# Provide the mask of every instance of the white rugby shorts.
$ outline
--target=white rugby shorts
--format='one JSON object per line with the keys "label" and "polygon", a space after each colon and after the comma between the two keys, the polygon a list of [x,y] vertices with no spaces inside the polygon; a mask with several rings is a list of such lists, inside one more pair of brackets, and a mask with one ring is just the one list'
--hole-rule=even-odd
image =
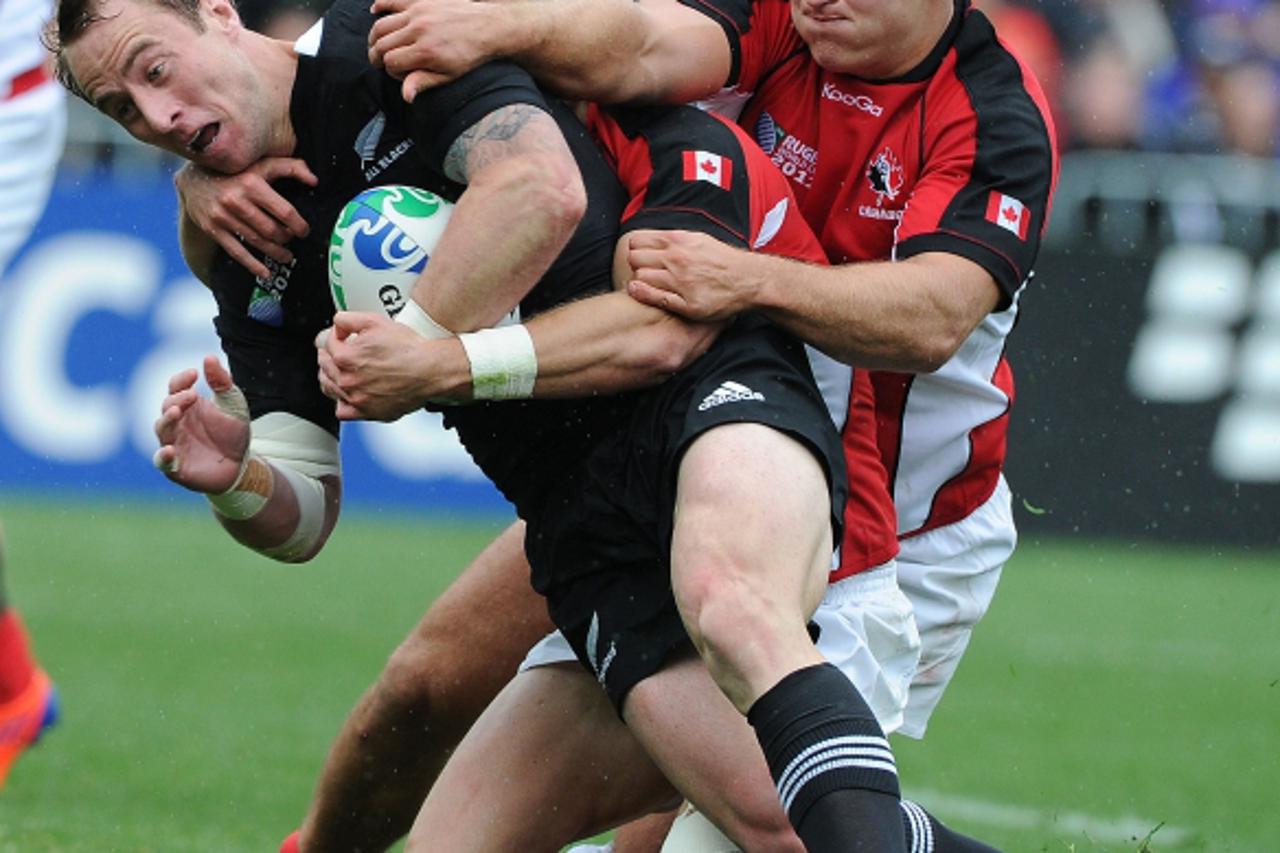
{"label": "white rugby shorts", "polygon": [[[910,603],[895,581],[896,566],[891,562],[830,585],[812,620],[821,628],[816,648],[833,664],[846,674],[868,702],[887,735],[902,726],[911,682],[917,667],[920,645]],[[532,648],[520,667],[520,671],[548,665],[579,661],[559,631],[550,634]]]}
{"label": "white rugby shorts", "polygon": [[968,644],[974,625],[984,616],[995,593],[1002,569],[1015,548],[1017,537],[1011,506],[1011,491],[1002,475],[990,499],[963,520],[902,540],[898,561],[898,584],[911,603],[921,641],[920,664],[911,685],[904,721],[898,732],[914,738],[923,738],[929,719],[956,670]]}

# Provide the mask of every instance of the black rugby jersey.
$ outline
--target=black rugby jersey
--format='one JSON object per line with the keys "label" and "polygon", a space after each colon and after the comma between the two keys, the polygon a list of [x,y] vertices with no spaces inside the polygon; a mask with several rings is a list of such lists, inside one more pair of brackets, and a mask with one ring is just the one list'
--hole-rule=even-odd
{"label": "black rugby jersey", "polygon": [[[492,111],[508,104],[528,103],[545,109],[559,122],[583,174],[589,198],[587,213],[568,246],[520,306],[525,318],[556,304],[610,288],[613,246],[626,200],[621,187],[583,127],[565,106],[541,93],[526,73],[509,64],[489,64],[449,85],[422,93],[411,105],[402,101],[399,82],[367,62],[367,36],[373,20],[366,0],[340,0],[326,14],[316,55],[301,55],[289,110],[298,142],[293,155],[305,160],[320,180],[314,190],[293,181],[280,181],[276,187],[310,225],[310,234],[289,244],[295,260],[286,266],[263,257],[273,276],[259,281],[220,250],[210,273],[218,310],[215,326],[237,384],[246,392],[253,417],[276,411],[289,412],[339,434],[333,403],[320,391],[313,340],[317,332],[330,325],[334,311],[328,286],[326,264],[329,235],[340,210],[356,193],[384,183],[414,185],[455,201],[464,188],[445,177],[442,165],[446,152],[461,132]],[[580,456],[584,441],[615,424],[628,395],[581,400],[487,402],[445,409],[445,418],[481,468],[519,509],[524,494],[536,495],[540,483]]]}

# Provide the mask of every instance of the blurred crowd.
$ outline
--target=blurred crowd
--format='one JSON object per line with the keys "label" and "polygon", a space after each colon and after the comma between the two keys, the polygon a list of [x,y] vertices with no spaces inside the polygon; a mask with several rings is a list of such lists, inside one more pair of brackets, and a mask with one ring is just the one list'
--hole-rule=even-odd
{"label": "blurred crowd", "polygon": [[994,21],[1005,40],[1030,62],[1051,100],[1063,149],[1100,148],[1276,156],[1280,114],[1280,3],[1275,0],[1044,0],[1038,2],[976,1]]}
{"label": "blurred crowd", "polygon": [[[1062,149],[1113,149],[1276,156],[1280,114],[1280,0],[975,0],[975,4],[993,19],[1004,39],[1029,61],[1053,105]],[[290,39],[306,29],[326,4],[323,0],[241,0],[240,9],[250,27]]]}

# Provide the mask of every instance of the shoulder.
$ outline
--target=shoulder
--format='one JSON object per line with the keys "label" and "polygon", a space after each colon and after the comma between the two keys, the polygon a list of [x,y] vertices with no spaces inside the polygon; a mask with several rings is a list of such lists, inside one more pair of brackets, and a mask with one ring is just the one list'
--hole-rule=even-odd
{"label": "shoulder", "polygon": [[[729,38],[734,64],[729,81],[744,91],[753,91],[780,66],[800,54],[807,55],[807,48],[792,23],[790,4],[785,0],[755,0],[739,4],[746,7],[746,17],[727,17],[722,22],[722,26]],[[737,8],[731,0],[713,0],[716,4]],[[683,0],[696,8],[696,0]]]}
{"label": "shoulder", "polygon": [[965,17],[953,43],[954,61],[947,73],[938,75],[936,82],[965,92],[976,110],[995,109],[1010,117],[1019,116],[1042,124],[1047,121],[1048,111],[1046,101],[1035,78],[1021,58],[1000,40],[988,18],[979,11],[970,11]]}
{"label": "shoulder", "polygon": [[313,55],[324,58],[337,58],[348,59],[365,65],[368,61],[368,37],[374,21],[374,16],[370,10],[370,4],[364,0],[337,0],[325,13],[320,21],[298,43],[299,50],[311,47],[314,41],[315,51]]}
{"label": "shoulder", "polygon": [[965,138],[961,145],[994,162],[1014,155],[1024,164],[1028,175],[1038,175],[1046,179],[1056,170],[1057,155],[1053,122],[1044,94],[1035,78],[1018,56],[999,40],[990,22],[981,12],[971,11],[965,18],[946,57],[927,85],[924,132],[927,140],[956,139],[958,133]]}

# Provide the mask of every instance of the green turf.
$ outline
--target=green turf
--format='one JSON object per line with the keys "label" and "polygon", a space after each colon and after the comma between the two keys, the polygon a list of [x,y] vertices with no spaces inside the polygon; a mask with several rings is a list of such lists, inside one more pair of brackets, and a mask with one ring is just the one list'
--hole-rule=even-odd
{"label": "green turf", "polygon": [[[0,496],[10,553],[9,586],[63,695],[64,722],[18,765],[0,799],[0,851],[271,851],[300,816],[328,742],[351,704],[428,602],[498,526],[365,515],[347,517],[320,558],[307,566],[281,567],[237,548],[201,512],[44,503]],[[924,743],[895,742],[908,791],[954,823],[1012,851],[1137,850],[1141,841],[1114,838],[1117,825],[1140,837],[1164,821],[1149,843],[1152,850],[1275,851],[1280,843],[1280,557],[1138,546],[1045,544],[1026,541],[1011,564],[995,606]]]}
{"label": "green turf", "polygon": [[1006,571],[993,610],[976,635],[956,683],[944,701],[924,742],[894,741],[909,792],[936,799],[939,814],[1012,851],[1136,850],[1151,830],[1150,850],[1275,851],[1280,845],[1280,555],[1142,546],[1024,542]]}
{"label": "green turf", "polygon": [[281,566],[233,545],[203,512],[165,512],[81,506],[65,509],[0,501],[9,547],[9,587],[29,626],[41,659],[58,684],[64,710],[61,724],[17,766],[0,800],[0,850],[272,851],[300,818],[327,745],[352,703],[435,595],[498,528],[495,524],[412,524],[406,519],[346,518],[320,557],[305,566]]}

